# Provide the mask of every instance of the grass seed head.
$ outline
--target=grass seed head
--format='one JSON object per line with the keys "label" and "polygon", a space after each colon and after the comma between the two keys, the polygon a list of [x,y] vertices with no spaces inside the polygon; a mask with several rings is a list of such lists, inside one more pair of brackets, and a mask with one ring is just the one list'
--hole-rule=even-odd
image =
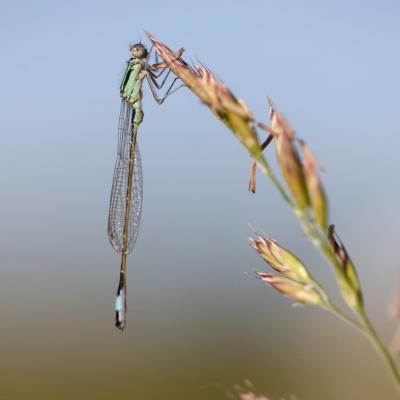
{"label": "grass seed head", "polygon": [[318,223],[322,229],[326,229],[328,222],[328,203],[326,195],[319,176],[321,169],[310,149],[303,140],[300,140],[300,145],[303,157],[303,170],[312,210]]}
{"label": "grass seed head", "polygon": [[300,303],[324,306],[324,300],[320,294],[310,285],[309,285],[294,281],[288,278],[282,276],[278,276],[262,272],[257,272],[258,277],[264,282],[269,285],[285,296],[290,298]]}
{"label": "grass seed head", "polygon": [[252,156],[260,154],[260,147],[257,134],[254,128],[253,117],[249,109],[243,101],[236,98],[228,87],[223,83],[215,78],[209,69],[203,65],[191,66],[183,60],[181,56],[182,52],[174,52],[167,46],[159,40],[150,34],[146,33],[149,39],[164,62],[176,76],[180,78],[187,86],[203,103],[207,105],[210,109],[235,135]]}
{"label": "grass seed head", "polygon": [[298,153],[294,143],[294,132],[283,115],[278,112],[271,106],[270,107],[271,127],[274,137],[277,159],[284,179],[299,208],[303,210],[309,206],[309,198],[302,164]]}
{"label": "grass seed head", "polygon": [[250,242],[253,247],[268,264],[274,269],[282,274],[292,279],[304,282],[312,282],[312,279],[306,267],[298,257],[278,244],[277,242],[267,237],[260,236],[256,239],[250,239]]}
{"label": "grass seed head", "polygon": [[333,224],[328,229],[328,237],[331,248],[336,260],[340,267],[339,273],[337,274],[337,278],[342,295],[349,307],[355,310],[360,310],[363,306],[361,287],[354,264],[350,258],[344,245],[335,233]]}

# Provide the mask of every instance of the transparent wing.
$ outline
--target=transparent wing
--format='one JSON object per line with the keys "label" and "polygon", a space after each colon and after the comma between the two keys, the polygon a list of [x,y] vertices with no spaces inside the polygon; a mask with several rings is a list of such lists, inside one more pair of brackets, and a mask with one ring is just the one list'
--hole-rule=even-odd
{"label": "transparent wing", "polygon": [[[122,255],[124,226],[125,220],[127,193],[127,187],[129,167],[130,140],[133,111],[123,100],[121,107],[121,111],[119,121],[119,130],[118,153],[114,173],[110,202],[108,225],[108,235],[110,243],[116,252]],[[129,254],[132,250],[135,244],[138,234],[141,216],[143,199],[143,185],[141,161],[138,145],[136,144],[134,160],[133,179],[131,193],[131,203],[129,211],[128,226],[128,237],[126,253]]]}

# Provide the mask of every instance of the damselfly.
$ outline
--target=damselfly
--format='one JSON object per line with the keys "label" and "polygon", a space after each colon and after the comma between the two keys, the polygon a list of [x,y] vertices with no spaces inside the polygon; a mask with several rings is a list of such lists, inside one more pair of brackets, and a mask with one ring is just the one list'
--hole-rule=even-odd
{"label": "damselfly", "polygon": [[[138,128],[142,121],[144,114],[142,108],[142,86],[145,79],[148,83],[152,94],[157,104],[162,104],[165,99],[183,85],[173,88],[178,79],[174,79],[164,94],[160,97],[158,90],[163,88],[171,71],[162,63],[158,63],[156,54],[156,64],[149,64],[150,53],[140,42],[130,46],[130,53],[132,57],[128,60],[126,70],[120,88],[120,94],[122,98],[119,120],[118,133],[118,151],[112,186],[108,222],[108,236],[111,244],[115,251],[121,255],[120,279],[117,291],[115,308],[116,316],[116,326],[123,331],[126,323],[126,311],[127,307],[126,292],[126,257],[133,249],[138,233],[142,211],[143,197],[143,186],[141,162],[137,138]],[[177,52],[177,58],[184,51]]]}

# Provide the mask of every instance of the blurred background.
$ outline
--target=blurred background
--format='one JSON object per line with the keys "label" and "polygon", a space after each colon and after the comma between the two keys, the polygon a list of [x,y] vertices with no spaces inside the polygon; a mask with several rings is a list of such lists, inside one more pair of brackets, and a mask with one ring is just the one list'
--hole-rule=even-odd
{"label": "blurred background", "polygon": [[[323,179],[330,198],[331,217],[359,270],[369,313],[385,341],[389,341],[395,328],[386,311],[399,277],[399,183],[400,4],[396,1],[208,1],[197,2],[177,1],[17,1],[3,0],[0,5],[1,58],[0,91],[0,188],[1,229],[0,330],[1,334],[0,399],[75,399],[212,400],[228,398],[233,386],[247,379],[273,400],[293,394],[300,400],[396,399],[390,378],[369,343],[354,330],[332,316],[312,307],[293,308],[290,302],[254,278],[253,271],[266,268],[247,242],[254,229],[261,229],[298,254],[329,289],[332,297],[340,302],[332,270],[306,240],[294,217],[269,182],[259,173],[257,195],[247,193],[250,159],[230,132],[185,88],[158,107],[144,87],[144,118],[139,135],[144,173],[144,208],[140,235],[134,252],[128,259],[128,326],[124,334],[114,328],[114,302],[120,260],[107,241],[106,228],[109,197],[116,152],[120,81],[131,42],[145,41],[144,28],[175,49],[186,47],[185,55],[208,65],[253,111],[257,119],[265,120],[268,95],[315,152],[325,171]],[[272,148],[265,153],[274,164]]]}

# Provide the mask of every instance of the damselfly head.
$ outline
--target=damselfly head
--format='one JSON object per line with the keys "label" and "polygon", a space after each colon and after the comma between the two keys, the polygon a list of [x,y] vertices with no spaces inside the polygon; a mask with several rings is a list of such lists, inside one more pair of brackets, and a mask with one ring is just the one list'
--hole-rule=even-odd
{"label": "damselfly head", "polygon": [[141,59],[146,58],[148,54],[147,50],[144,45],[140,43],[136,43],[136,44],[131,45],[129,49],[131,54],[134,58]]}

